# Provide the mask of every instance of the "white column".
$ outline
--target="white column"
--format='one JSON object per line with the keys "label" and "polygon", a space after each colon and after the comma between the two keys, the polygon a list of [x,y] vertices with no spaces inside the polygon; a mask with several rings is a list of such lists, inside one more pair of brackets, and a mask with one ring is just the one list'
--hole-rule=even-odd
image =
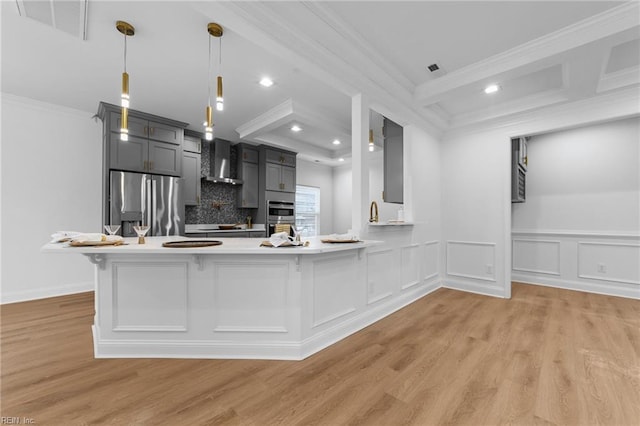
{"label": "white column", "polygon": [[369,181],[368,146],[369,114],[369,103],[367,98],[362,94],[358,94],[352,97],[352,198],[352,212],[351,229],[359,235],[366,234],[366,225],[369,215]]}

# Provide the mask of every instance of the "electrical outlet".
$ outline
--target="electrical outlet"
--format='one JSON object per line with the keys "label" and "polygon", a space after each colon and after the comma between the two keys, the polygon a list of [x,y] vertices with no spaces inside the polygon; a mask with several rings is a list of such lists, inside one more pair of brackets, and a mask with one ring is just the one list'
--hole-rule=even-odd
{"label": "electrical outlet", "polygon": [[600,273],[605,273],[607,272],[607,268],[605,264],[599,263],[597,266],[597,271]]}
{"label": "electrical outlet", "polygon": [[486,273],[489,274],[493,274],[493,265],[489,264],[486,264],[485,269]]}

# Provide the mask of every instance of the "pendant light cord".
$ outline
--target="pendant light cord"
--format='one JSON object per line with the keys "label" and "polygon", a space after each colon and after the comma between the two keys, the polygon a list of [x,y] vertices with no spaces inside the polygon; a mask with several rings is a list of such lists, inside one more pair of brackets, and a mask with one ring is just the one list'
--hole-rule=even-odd
{"label": "pendant light cord", "polygon": [[211,75],[210,77],[211,71],[211,61],[211,36],[209,36],[208,39],[209,46],[208,57],[208,71],[207,75],[208,87],[208,106],[212,105],[211,104]]}
{"label": "pendant light cord", "polygon": [[220,36],[219,39],[219,75],[222,75],[222,53],[222,36]]}
{"label": "pendant light cord", "polygon": [[122,34],[124,34],[124,72],[127,73],[126,68],[127,60],[126,62],[127,54],[127,38],[126,31]]}

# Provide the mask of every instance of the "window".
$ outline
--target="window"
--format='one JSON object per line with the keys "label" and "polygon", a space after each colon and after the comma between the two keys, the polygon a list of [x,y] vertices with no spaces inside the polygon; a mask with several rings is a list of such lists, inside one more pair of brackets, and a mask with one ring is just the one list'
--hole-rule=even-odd
{"label": "window", "polygon": [[319,235],[320,229],[319,225],[320,205],[320,189],[315,187],[296,185],[295,205],[296,209],[295,213],[296,217],[295,222],[296,228],[301,232],[301,236],[310,237]]}

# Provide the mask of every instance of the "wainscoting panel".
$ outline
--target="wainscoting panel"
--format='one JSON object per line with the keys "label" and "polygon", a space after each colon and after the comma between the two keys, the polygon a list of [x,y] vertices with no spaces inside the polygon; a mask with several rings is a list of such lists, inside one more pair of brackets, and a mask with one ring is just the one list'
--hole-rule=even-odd
{"label": "wainscoting panel", "polygon": [[254,268],[247,268],[247,264],[235,263],[214,263],[214,298],[213,302],[215,315],[214,332],[255,332],[260,333],[287,332],[286,321],[287,291],[289,279],[289,266],[288,262],[276,263],[269,263],[265,262]]}
{"label": "wainscoting panel", "polygon": [[351,251],[343,254],[322,259],[313,262],[313,320],[312,327],[317,327],[355,311],[359,293],[362,289],[358,286],[357,269],[357,255]]}
{"label": "wainscoting panel", "polygon": [[579,278],[592,279],[631,284],[640,284],[640,269],[638,265],[640,261],[640,245],[635,244],[623,243],[587,242],[578,242],[578,274]]}
{"label": "wainscoting panel", "polygon": [[439,241],[430,241],[423,244],[423,253],[424,275],[423,279],[426,281],[436,277],[439,275],[438,267],[439,261]]}
{"label": "wainscoting panel", "polygon": [[367,275],[368,279],[367,290],[367,304],[372,304],[392,296],[394,289],[397,288],[397,274],[394,268],[390,267],[394,262],[394,252],[392,249],[382,250],[383,251],[369,252],[367,255]]}
{"label": "wainscoting panel", "polygon": [[512,243],[512,270],[522,272],[553,275],[559,276],[561,274],[560,267],[560,241],[525,239],[513,238]]}
{"label": "wainscoting panel", "polygon": [[454,241],[447,241],[446,268],[447,275],[479,280],[495,282],[495,243]]}
{"label": "wainscoting panel", "polygon": [[402,247],[400,251],[401,255],[401,288],[404,290],[414,286],[420,284],[421,280],[420,273],[420,247],[417,243],[413,245]]}
{"label": "wainscoting panel", "polygon": [[[113,331],[187,331],[187,278],[188,264],[184,262],[151,262],[140,264],[114,262],[112,266],[113,282],[112,293],[113,313]],[[158,280],[158,270],[163,272]]]}
{"label": "wainscoting panel", "polygon": [[630,298],[640,299],[640,235],[629,233],[611,233],[570,230],[513,230],[512,235],[512,280],[514,281]]}

